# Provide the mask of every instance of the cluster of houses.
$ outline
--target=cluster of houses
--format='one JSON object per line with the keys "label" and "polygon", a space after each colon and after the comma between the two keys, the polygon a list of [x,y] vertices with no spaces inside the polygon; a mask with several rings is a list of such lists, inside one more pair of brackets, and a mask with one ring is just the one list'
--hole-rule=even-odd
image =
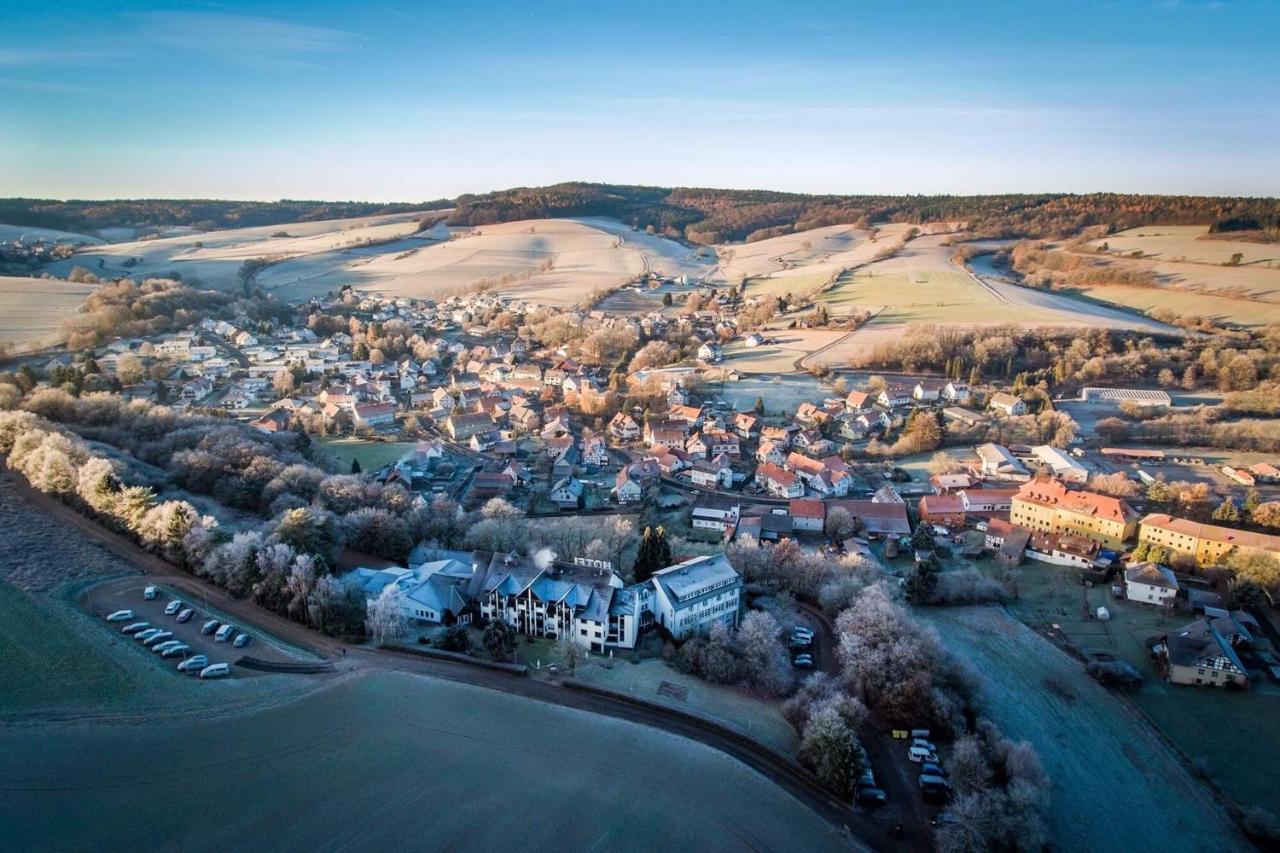
{"label": "cluster of houses", "polygon": [[716,622],[735,628],[743,605],[743,579],[723,554],[691,558],[662,569],[641,583],[626,585],[608,562],[579,558],[566,562],[542,555],[527,557],[514,554],[478,552],[424,555],[421,560],[410,559],[409,566],[379,569],[357,568],[345,576],[346,582],[358,588],[370,602],[390,591],[402,614],[414,624],[477,625],[500,619],[525,636],[555,639],[569,638],[585,648],[598,652],[633,649],[644,632],[655,628],[676,641],[709,631]]}

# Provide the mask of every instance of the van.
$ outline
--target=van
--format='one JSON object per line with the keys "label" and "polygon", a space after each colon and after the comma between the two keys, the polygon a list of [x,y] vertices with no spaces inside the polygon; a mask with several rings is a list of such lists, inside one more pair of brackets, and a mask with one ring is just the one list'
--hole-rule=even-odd
{"label": "van", "polygon": [[215,619],[211,619],[204,623],[201,629],[201,635],[208,635],[214,632],[218,627],[220,623]]}
{"label": "van", "polygon": [[927,762],[936,763],[938,759],[935,753],[926,748],[918,746],[913,746],[909,748],[908,756],[909,760],[916,763]]}
{"label": "van", "polygon": [[202,679],[221,677],[229,675],[229,664],[225,663],[216,663],[208,666],[201,670],[198,676]]}
{"label": "van", "polygon": [[228,623],[220,626],[215,633],[215,642],[227,642],[231,637],[234,631],[234,626]]}
{"label": "van", "polygon": [[156,588],[154,585],[145,587],[144,592],[144,599],[149,601],[155,599],[158,593]]}
{"label": "van", "polygon": [[114,612],[105,617],[107,622],[118,622],[130,620],[134,618],[134,611],[127,609]]}

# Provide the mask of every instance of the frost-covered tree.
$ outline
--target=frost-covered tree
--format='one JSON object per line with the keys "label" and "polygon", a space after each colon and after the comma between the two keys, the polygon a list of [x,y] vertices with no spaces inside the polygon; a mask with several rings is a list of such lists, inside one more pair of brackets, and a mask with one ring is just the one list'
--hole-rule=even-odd
{"label": "frost-covered tree", "polygon": [[376,646],[397,641],[407,633],[408,624],[400,606],[397,588],[388,585],[377,598],[367,603],[366,632]]}

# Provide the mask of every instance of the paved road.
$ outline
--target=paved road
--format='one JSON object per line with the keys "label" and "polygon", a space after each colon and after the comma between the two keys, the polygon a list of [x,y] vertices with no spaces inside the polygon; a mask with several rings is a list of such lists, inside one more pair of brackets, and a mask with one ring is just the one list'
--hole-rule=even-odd
{"label": "paved road", "polygon": [[[701,725],[657,706],[650,707],[566,689],[554,683],[515,676],[465,664],[346,644],[315,632],[243,600],[233,598],[224,591],[180,571],[157,556],[144,551],[128,539],[97,524],[50,497],[32,489],[22,478],[5,471],[25,499],[168,585],[297,646],[334,662],[338,674],[358,669],[401,670],[477,686],[651,726],[695,740],[729,754],[761,773],[837,827],[848,827],[856,837],[876,850],[930,850],[932,845],[928,835],[894,839],[883,821],[846,805],[814,784],[809,776],[796,765],[778,760],[770,751],[752,747],[707,725]],[[336,675],[320,675],[298,677],[332,678]]]}

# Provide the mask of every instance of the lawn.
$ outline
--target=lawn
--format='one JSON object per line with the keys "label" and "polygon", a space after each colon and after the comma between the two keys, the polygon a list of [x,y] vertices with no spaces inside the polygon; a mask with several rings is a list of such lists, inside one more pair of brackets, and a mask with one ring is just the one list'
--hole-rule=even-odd
{"label": "lawn", "polygon": [[383,467],[398,460],[417,446],[414,442],[394,441],[383,442],[349,437],[328,436],[324,437],[314,437],[313,441],[323,446],[338,462],[345,471],[350,467],[353,459],[358,460],[363,472],[371,474]]}
{"label": "lawn", "polygon": [[[1256,721],[1280,719],[1280,687],[1261,678],[1248,693],[1226,693],[1169,684],[1158,677],[1149,659],[1148,640],[1192,621],[1192,614],[1166,614],[1162,609],[1111,598],[1110,586],[1081,587],[1072,571],[1032,562],[1019,569],[1018,598],[1008,610],[1034,629],[1059,635],[1077,649],[1109,651],[1137,668],[1144,677],[1144,686],[1130,694],[1133,702],[1171,742],[1231,798],[1243,806],[1256,804],[1280,815],[1280,790],[1274,785],[1272,768],[1280,756],[1280,726],[1258,726]],[[1106,622],[1088,618],[1085,612],[1096,613],[1097,606],[1106,606],[1111,616]]]}

